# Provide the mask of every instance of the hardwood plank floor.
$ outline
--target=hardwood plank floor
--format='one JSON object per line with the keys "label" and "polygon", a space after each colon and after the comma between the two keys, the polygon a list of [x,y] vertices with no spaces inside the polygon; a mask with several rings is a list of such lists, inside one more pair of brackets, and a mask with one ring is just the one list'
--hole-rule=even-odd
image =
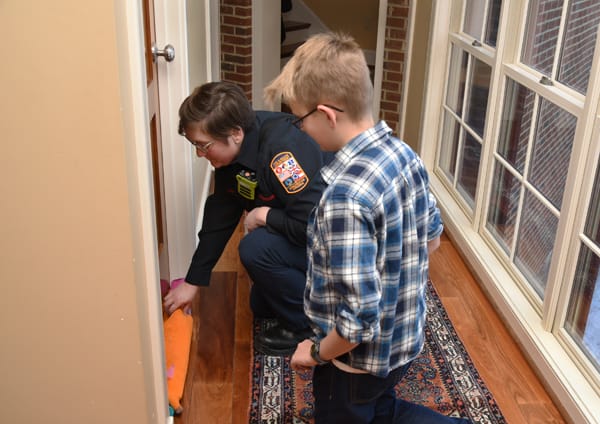
{"label": "hardwood plank floor", "polygon": [[[237,257],[237,244],[244,233],[240,226],[214,271],[210,286],[201,289],[194,306],[194,336],[187,380],[183,400],[184,412],[174,420],[176,424],[224,423],[247,424],[250,401],[250,381],[252,316],[248,304],[250,282]],[[564,423],[564,419],[480,288],[449,238],[444,234],[440,248],[431,258],[431,277],[452,322],[487,386],[494,395],[509,424]]]}
{"label": "hardwood plank floor", "polygon": [[440,248],[430,256],[430,276],[451,321],[480,374],[497,401],[500,408],[509,424],[558,423],[565,423],[564,419],[501,320],[477,283],[447,235],[443,235]]}

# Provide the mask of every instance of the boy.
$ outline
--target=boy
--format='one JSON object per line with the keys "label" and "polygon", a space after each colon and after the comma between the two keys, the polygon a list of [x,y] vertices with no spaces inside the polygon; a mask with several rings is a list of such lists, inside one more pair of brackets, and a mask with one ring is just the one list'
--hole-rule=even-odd
{"label": "boy", "polygon": [[395,422],[427,424],[469,422],[463,419],[446,417],[430,409],[395,398],[394,387],[423,348],[425,316],[425,287],[428,277],[428,250],[437,247],[443,229],[439,211],[428,187],[428,176],[422,162],[411,148],[393,136],[385,122],[375,123],[372,117],[373,88],[362,50],[350,36],[328,33],[314,36],[301,46],[276,79],[266,88],[265,95],[270,104],[280,100],[288,105],[297,117],[295,123],[311,136],[324,150],[336,152],[334,160],[320,171],[328,186],[309,218],[307,232],[308,266],[304,308],[315,334],[314,340],[303,340],[298,346],[292,358],[292,366],[296,369],[315,366],[313,381],[315,404],[315,423],[350,423]]}

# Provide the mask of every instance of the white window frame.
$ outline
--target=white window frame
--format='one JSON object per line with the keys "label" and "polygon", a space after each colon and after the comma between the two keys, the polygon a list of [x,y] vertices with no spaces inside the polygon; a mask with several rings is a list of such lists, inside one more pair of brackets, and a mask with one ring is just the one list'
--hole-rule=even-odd
{"label": "white window frame", "polygon": [[[471,47],[467,35],[449,34],[461,27],[461,10],[467,0],[435,0],[433,5],[429,59],[421,139],[421,154],[430,172],[432,190],[438,199],[443,215],[446,228],[493,303],[563,412],[574,422],[600,423],[600,387],[596,370],[581,356],[566,332],[560,328],[565,318],[580,245],[579,235],[582,231],[586,216],[578,211],[586,210],[593,183],[590,171],[595,169],[600,152],[600,143],[578,142],[576,140],[600,140],[600,78],[591,79],[586,97],[560,86],[540,86],[539,81],[529,68],[519,64],[521,38],[526,18],[526,0],[504,0],[496,50],[485,47]],[[484,142],[497,139],[500,119],[495,118],[501,113],[506,76],[527,87],[535,87],[534,91],[577,117],[578,121],[571,160],[581,166],[570,166],[553,255],[548,281],[559,280],[569,282],[551,285],[545,294],[545,303],[519,285],[520,278],[492,248],[494,237],[485,229],[491,172],[494,158],[495,142]],[[475,205],[481,205],[471,211],[449,186],[443,171],[437,169],[436,145],[442,129],[446,79],[451,41],[461,42],[460,47],[479,59],[491,57],[492,72]],[[598,37],[592,75],[599,75],[600,37]],[[518,22],[518,31],[505,29],[509,23]]]}

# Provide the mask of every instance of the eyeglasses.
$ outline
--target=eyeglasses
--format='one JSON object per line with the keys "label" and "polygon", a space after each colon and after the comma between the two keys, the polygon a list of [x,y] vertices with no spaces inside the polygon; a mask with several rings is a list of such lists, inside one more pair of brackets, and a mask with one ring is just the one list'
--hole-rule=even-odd
{"label": "eyeglasses", "polygon": [[217,141],[212,141],[204,143],[203,143],[191,141],[189,142],[198,150],[203,153],[208,153],[209,148]]}
{"label": "eyeglasses", "polygon": [[187,133],[186,135],[185,129],[182,122],[180,122],[179,125],[178,131],[179,135],[180,135],[186,138],[196,149],[205,154],[208,153],[209,148],[216,142],[215,140],[203,143],[190,140],[187,137]]}
{"label": "eyeglasses", "polygon": [[[317,106],[301,117],[298,118],[293,121],[292,122],[293,125],[300,129],[302,129],[303,125],[303,120],[318,110],[318,106]],[[344,112],[343,110],[334,106],[325,104],[322,104],[322,106],[325,106],[334,110],[338,112]]]}

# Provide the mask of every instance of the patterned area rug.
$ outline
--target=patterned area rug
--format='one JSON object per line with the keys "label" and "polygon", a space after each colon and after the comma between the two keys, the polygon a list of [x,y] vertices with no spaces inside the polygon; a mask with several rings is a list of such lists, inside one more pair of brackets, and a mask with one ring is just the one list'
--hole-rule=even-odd
{"label": "patterned area rug", "polygon": [[[492,395],[481,379],[462,343],[458,337],[433,286],[428,283],[427,300],[428,311],[425,346],[423,352],[414,362],[407,374],[396,388],[399,397],[417,403],[425,405],[446,415],[469,417],[473,423],[492,424],[502,424],[506,422]],[[250,424],[296,424],[313,422],[312,371],[302,374],[292,370],[289,363],[290,357],[262,355],[255,351],[253,360],[252,383],[252,397],[250,411]],[[257,321],[254,327],[255,336],[265,323]]]}

